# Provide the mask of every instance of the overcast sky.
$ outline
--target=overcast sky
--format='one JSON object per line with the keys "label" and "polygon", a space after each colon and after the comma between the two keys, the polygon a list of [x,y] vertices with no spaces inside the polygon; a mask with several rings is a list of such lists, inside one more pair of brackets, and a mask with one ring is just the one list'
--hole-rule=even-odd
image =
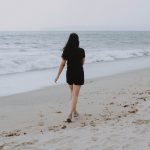
{"label": "overcast sky", "polygon": [[119,30],[150,30],[150,0],[0,0],[0,30],[53,30],[51,29],[60,30]]}

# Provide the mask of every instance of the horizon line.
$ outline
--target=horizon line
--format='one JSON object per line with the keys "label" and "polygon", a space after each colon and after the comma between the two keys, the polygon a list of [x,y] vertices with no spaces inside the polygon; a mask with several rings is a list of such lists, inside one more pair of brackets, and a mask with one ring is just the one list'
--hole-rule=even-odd
{"label": "horizon line", "polygon": [[125,29],[121,30],[117,29],[119,30],[114,29],[110,30],[109,29],[107,30],[93,29],[89,29],[85,30],[81,29],[40,29],[36,30],[30,29],[26,30],[28,29],[21,29],[23,30],[20,29],[18,30],[0,30],[0,32],[20,32],[18,31],[22,32],[26,32],[24,31],[29,32],[33,32],[31,31],[36,32],[48,31],[51,32],[53,31],[58,32],[56,31],[60,32],[64,31],[62,32],[67,32],[71,31],[72,32],[76,31],[83,32],[81,31],[85,32],[90,31],[88,32],[93,31],[93,32],[96,31],[102,31],[100,32],[104,31],[102,32],[111,31],[109,32],[114,31],[128,31],[126,32],[131,31],[150,31],[150,29],[148,30],[139,30],[127,29],[129,30]]}

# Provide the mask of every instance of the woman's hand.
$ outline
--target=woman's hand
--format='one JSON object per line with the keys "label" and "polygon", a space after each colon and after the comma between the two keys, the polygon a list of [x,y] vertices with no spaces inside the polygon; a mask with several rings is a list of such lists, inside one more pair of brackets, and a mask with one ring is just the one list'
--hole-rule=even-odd
{"label": "woman's hand", "polygon": [[61,73],[65,65],[66,61],[67,60],[62,59],[58,72],[58,73],[55,79],[55,83],[57,83],[57,79],[58,80]]}
{"label": "woman's hand", "polygon": [[57,83],[58,78],[59,79],[58,75],[55,79],[55,83]]}

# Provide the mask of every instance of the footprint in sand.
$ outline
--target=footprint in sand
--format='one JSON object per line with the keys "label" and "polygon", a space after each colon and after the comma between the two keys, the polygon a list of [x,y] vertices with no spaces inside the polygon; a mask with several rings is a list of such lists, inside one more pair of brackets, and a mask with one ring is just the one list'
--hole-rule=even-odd
{"label": "footprint in sand", "polygon": [[111,102],[110,105],[113,105],[114,103],[115,102]]}
{"label": "footprint in sand", "polygon": [[44,116],[42,112],[41,111],[39,115],[41,119],[42,118],[44,117]]}
{"label": "footprint in sand", "polygon": [[40,120],[38,124],[38,126],[44,126],[44,121],[43,120],[44,116],[42,112],[40,112],[39,117],[40,115]]}
{"label": "footprint in sand", "polygon": [[148,97],[139,97],[141,98],[137,98],[137,99],[146,101],[147,99],[146,98]]}
{"label": "footprint in sand", "polygon": [[81,122],[81,125],[79,126],[84,127],[87,125],[85,122]]}
{"label": "footprint in sand", "polygon": [[29,141],[21,143],[21,145],[25,146],[26,145],[32,145],[38,142],[38,140],[32,140],[34,141]]}
{"label": "footprint in sand", "polygon": [[63,124],[58,124],[60,125],[56,125],[48,127],[48,130],[51,131],[58,131],[62,129],[66,129],[67,127],[67,125]]}
{"label": "footprint in sand", "polygon": [[12,149],[17,148],[18,149],[22,149],[26,146],[33,145],[39,141],[37,140],[33,140],[31,141],[23,142],[14,146]]}
{"label": "footprint in sand", "polygon": [[128,111],[128,112],[133,114],[137,112],[139,110],[137,109],[133,109],[135,110]]}
{"label": "footprint in sand", "polygon": [[85,112],[85,116],[90,117],[93,115],[91,114],[86,114]]}
{"label": "footprint in sand", "polygon": [[129,107],[129,105],[125,105],[123,106],[124,108]]}
{"label": "footprint in sand", "polygon": [[22,134],[25,135],[26,133],[25,132],[21,133],[21,130],[16,130],[14,131],[6,132],[2,132],[2,134],[1,135],[5,137],[19,136]]}
{"label": "footprint in sand", "polygon": [[56,113],[63,113],[60,111],[56,111]]}
{"label": "footprint in sand", "polygon": [[131,122],[134,123],[138,125],[146,124],[150,124],[150,120],[139,120],[141,119]]}
{"label": "footprint in sand", "polygon": [[44,126],[44,122],[40,122],[39,121],[38,126]]}
{"label": "footprint in sand", "polygon": [[94,127],[96,126],[96,123],[93,121],[92,122],[91,120],[90,125]]}
{"label": "footprint in sand", "polygon": [[2,150],[4,148],[4,144],[2,145],[0,145],[0,150]]}
{"label": "footprint in sand", "polygon": [[137,94],[142,95],[145,93],[141,92]]}
{"label": "footprint in sand", "polygon": [[150,90],[148,90],[144,93],[150,94]]}

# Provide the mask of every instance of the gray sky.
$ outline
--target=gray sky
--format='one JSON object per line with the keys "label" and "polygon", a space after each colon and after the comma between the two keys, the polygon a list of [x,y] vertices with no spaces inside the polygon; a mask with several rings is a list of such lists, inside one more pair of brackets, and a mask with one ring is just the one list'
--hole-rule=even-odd
{"label": "gray sky", "polygon": [[150,30],[150,0],[0,0],[0,30],[49,30],[53,29],[60,30],[120,30]]}

